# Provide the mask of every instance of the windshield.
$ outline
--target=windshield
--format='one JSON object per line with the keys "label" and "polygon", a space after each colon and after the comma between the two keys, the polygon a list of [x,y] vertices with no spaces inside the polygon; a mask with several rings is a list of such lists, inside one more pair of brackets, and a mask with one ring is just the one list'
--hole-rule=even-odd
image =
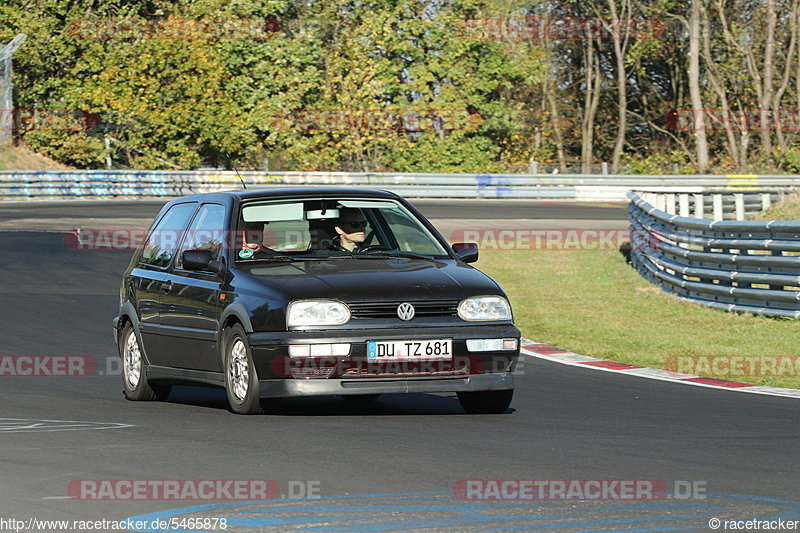
{"label": "windshield", "polygon": [[323,199],[277,200],[250,202],[242,206],[239,218],[239,232],[242,236],[242,246],[237,255],[237,261],[309,259],[322,259],[348,257],[363,259],[387,257],[399,257],[415,259],[440,259],[449,257],[446,251],[416,216],[395,200],[348,199]]}

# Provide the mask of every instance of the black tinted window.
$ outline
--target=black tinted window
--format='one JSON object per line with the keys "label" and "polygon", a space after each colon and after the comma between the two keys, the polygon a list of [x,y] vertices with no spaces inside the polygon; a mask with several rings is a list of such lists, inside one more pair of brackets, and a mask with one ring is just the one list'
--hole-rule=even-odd
{"label": "black tinted window", "polygon": [[194,212],[196,207],[195,202],[185,204],[177,204],[172,207],[168,211],[148,235],[140,261],[151,265],[162,267],[167,266],[175,254],[183,229]]}
{"label": "black tinted window", "polygon": [[399,202],[391,199],[351,198],[328,197],[297,200],[268,200],[245,203],[241,208],[239,228],[245,236],[246,247],[239,252],[237,260],[267,260],[277,255],[287,258],[323,258],[328,256],[366,252],[362,257],[375,258],[400,254],[406,256],[447,257],[447,252],[420,220]]}
{"label": "black tinted window", "polygon": [[[225,207],[217,204],[205,204],[199,209],[186,234],[180,252],[187,250],[210,250],[212,254],[212,260],[218,260],[225,241]],[[183,267],[180,253],[175,265],[181,268]]]}

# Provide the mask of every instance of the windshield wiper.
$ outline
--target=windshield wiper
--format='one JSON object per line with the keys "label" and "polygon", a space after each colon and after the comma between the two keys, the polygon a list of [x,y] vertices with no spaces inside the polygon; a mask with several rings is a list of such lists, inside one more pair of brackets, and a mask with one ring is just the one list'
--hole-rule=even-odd
{"label": "windshield wiper", "polygon": [[328,259],[328,256],[302,255],[293,255],[284,253],[260,251],[255,254],[255,255],[247,259],[239,259],[236,261],[247,263],[252,262],[289,261],[315,261]]}
{"label": "windshield wiper", "polygon": [[415,259],[431,261],[438,261],[431,256],[423,254],[412,252],[395,251],[391,251],[387,253],[380,253],[376,255],[385,257],[394,258],[398,258]]}
{"label": "windshield wiper", "polygon": [[287,255],[277,254],[275,255],[271,255],[264,257],[254,257],[247,259],[239,259],[238,262],[245,263],[259,262],[282,261],[293,261],[297,258]]}
{"label": "windshield wiper", "polygon": [[353,258],[360,259],[413,259],[431,261],[436,261],[436,259],[430,256],[412,252],[394,251],[376,251],[372,252],[360,252],[344,253],[328,256],[327,259]]}

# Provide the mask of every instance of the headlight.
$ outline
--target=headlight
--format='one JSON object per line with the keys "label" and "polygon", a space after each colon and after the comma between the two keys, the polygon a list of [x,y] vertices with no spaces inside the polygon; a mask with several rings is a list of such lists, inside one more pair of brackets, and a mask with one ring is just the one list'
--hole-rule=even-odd
{"label": "headlight", "polygon": [[510,320],[512,317],[510,305],[506,299],[500,296],[478,296],[465,299],[459,303],[458,310],[459,317],[466,321],[485,321]]}
{"label": "headlight", "polygon": [[344,304],[336,301],[318,300],[299,300],[290,303],[287,310],[287,326],[292,327],[315,326],[333,326],[345,324],[350,320],[350,312],[348,307]]}

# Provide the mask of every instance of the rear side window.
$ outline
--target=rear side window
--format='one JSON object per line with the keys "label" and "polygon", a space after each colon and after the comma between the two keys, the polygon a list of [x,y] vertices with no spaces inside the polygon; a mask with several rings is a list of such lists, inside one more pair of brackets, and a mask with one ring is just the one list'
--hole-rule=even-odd
{"label": "rear side window", "polygon": [[140,262],[159,267],[166,267],[174,256],[183,230],[196,208],[197,203],[185,203],[172,206],[148,235],[141,258]]}

